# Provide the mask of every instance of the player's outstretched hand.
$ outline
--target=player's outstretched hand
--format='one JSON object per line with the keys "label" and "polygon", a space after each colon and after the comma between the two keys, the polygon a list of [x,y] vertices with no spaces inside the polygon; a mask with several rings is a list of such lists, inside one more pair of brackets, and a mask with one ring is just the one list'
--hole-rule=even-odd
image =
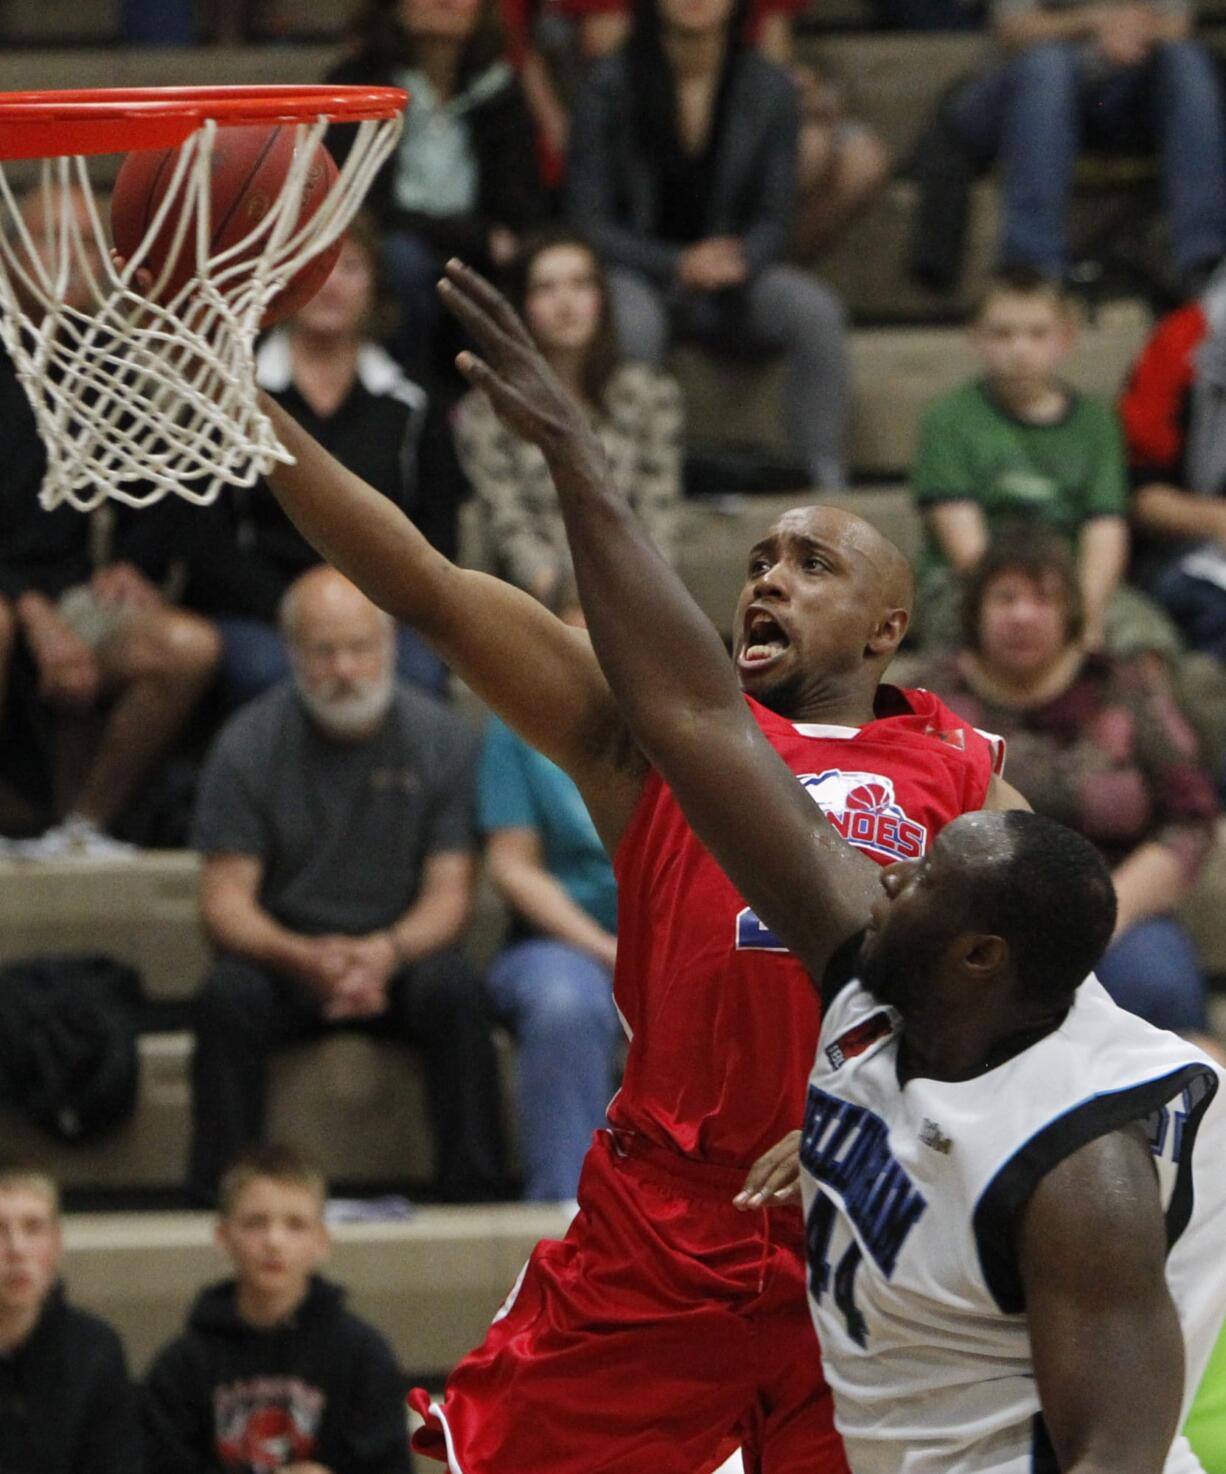
{"label": "player's outstretched hand", "polygon": [[800,1175],[799,1152],[801,1131],[791,1132],[762,1155],[750,1168],[741,1191],[734,1197],[734,1206],[743,1211],[782,1206],[800,1202]]}
{"label": "player's outstretched hand", "polygon": [[515,433],[547,452],[591,431],[580,406],[554,375],[523,323],[506,299],[482,276],[454,258],[448,262],[438,288],[441,299],[477,343],[480,354],[465,350],[457,356],[456,365],[467,381],[486,392],[502,422]]}

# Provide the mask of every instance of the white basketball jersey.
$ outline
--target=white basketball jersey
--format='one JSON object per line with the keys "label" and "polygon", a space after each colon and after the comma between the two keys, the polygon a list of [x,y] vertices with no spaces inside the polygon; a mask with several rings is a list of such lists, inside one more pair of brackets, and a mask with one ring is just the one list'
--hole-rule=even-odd
{"label": "white basketball jersey", "polygon": [[[1061,1026],[1001,1065],[965,1082],[912,1078],[900,1089],[896,1072],[899,1018],[853,980],[836,995],[825,1017],[809,1089],[801,1153],[810,1304],[853,1474],[1033,1474],[1058,1468],[1040,1413],[1019,1273],[1011,1248],[1013,1223],[1043,1174],[1088,1141],[1132,1122],[1148,1125],[1171,1239],[1166,1273],[1187,1346],[1185,1414],[1226,1311],[1226,1101],[1222,1071],[1189,1043],[1119,1010],[1095,978],[1089,978]],[[1166,1474],[1200,1468],[1182,1437],[1167,1458]]]}

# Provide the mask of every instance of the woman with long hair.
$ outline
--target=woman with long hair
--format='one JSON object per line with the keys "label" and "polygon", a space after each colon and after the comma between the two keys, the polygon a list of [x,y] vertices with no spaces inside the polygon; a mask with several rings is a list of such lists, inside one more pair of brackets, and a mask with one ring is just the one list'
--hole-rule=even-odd
{"label": "woman with long hair", "polygon": [[[681,409],[679,388],[670,377],[644,365],[624,362],[619,354],[611,320],[607,282],[599,258],[584,237],[565,227],[556,227],[529,238],[507,272],[511,296],[553,370],[589,412],[601,438],[613,478],[666,555],[672,556],[676,512],[681,492]],[[548,603],[570,582],[571,570],[563,522],[546,463],[538,449],[518,439],[499,422],[485,394],[473,390],[460,404],[456,418],[456,437],[461,463],[482,506],[495,565],[504,576]]]}
{"label": "woman with long hair", "polygon": [[[394,344],[398,359],[414,377],[430,379],[442,356],[435,350],[441,318],[434,288],[447,258],[456,254],[485,271],[505,263],[515,251],[519,234],[544,219],[545,199],[539,175],[533,124],[518,80],[506,56],[497,0],[362,0],[350,26],[355,52],[328,75],[337,84],[386,84],[406,87],[412,98],[397,151],[376,178],[368,201],[385,235],[384,258],[402,307],[402,326]],[[333,128],[328,143],[340,158],[348,151],[353,131]]]}

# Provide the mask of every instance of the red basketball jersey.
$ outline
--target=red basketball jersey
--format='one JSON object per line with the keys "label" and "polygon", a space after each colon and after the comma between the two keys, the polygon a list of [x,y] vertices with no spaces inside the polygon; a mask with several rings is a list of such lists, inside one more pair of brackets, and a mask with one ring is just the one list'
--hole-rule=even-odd
{"label": "red basketball jersey", "polygon": [[[684,1154],[724,1165],[747,1165],[802,1120],[805,1088],[817,1045],[821,1002],[807,973],[751,911],[690,829],[675,798],[658,774],[651,774],[613,861],[619,887],[619,923],[614,995],[631,1039],[623,1084],[608,1113],[613,1129],[638,1133]],[[943,826],[962,813],[982,807],[992,773],[1000,766],[1001,745],[970,727],[929,693],[882,686],[876,704],[881,715],[861,729],[796,725],[745,698],[768,740],[846,839],[882,865],[919,856]]]}

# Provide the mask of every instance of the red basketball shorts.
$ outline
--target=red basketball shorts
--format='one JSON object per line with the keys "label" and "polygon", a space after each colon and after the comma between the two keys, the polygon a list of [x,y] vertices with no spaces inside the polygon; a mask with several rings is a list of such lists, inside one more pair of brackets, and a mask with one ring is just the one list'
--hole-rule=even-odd
{"label": "red basketball shorts", "polygon": [[481,1346],[457,1364],[440,1405],[415,1388],[409,1402],[427,1421],[414,1437],[414,1450],[447,1463],[452,1474],[689,1474],[707,1474],[741,1445],[748,1474],[847,1474],[805,1299],[801,1221],[795,1210],[741,1213],[730,1202],[744,1180],[742,1170],[707,1166],[640,1142],[622,1156],[602,1130],[587,1157],[579,1189],[580,1210],[563,1240],[539,1243]]}

